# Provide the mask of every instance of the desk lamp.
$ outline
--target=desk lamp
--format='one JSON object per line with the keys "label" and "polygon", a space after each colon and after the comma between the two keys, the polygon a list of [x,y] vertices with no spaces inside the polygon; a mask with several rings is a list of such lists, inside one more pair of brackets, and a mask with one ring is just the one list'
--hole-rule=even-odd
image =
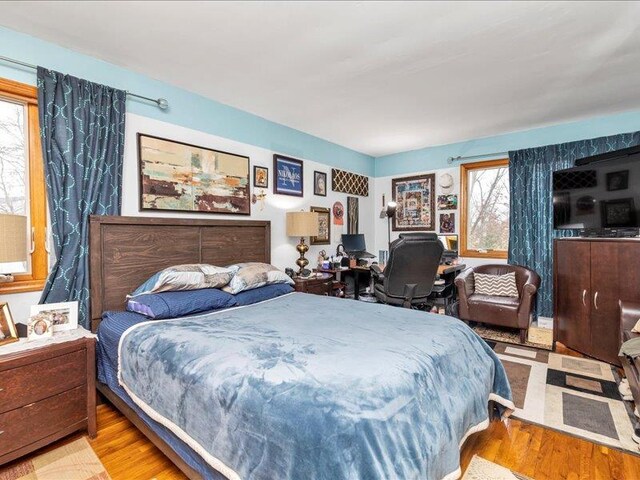
{"label": "desk lamp", "polygon": [[[20,262],[26,262],[28,258],[27,245],[27,220],[26,216],[7,214],[0,214],[0,264]],[[2,268],[0,265],[0,283],[14,282],[14,277],[8,272],[2,275]]]}
{"label": "desk lamp", "polygon": [[300,255],[296,262],[299,268],[298,273],[300,275],[309,262],[305,257],[305,254],[309,248],[305,241],[304,237],[311,236],[317,236],[319,233],[319,215],[315,212],[309,212],[302,211],[298,212],[287,212],[286,223],[287,236],[300,238],[300,243],[295,247]]}

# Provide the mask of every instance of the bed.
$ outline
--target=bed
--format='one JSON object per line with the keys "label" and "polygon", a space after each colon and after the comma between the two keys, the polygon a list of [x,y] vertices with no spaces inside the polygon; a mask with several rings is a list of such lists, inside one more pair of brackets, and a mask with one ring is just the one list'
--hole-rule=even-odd
{"label": "bed", "polygon": [[487,427],[492,409],[504,416],[513,409],[509,385],[500,362],[488,346],[463,323],[455,319],[394,307],[298,293],[285,294],[257,303],[173,319],[151,321],[137,314],[123,311],[124,297],[159,269],[183,263],[207,263],[223,265],[244,261],[270,262],[270,226],[268,222],[185,220],[118,217],[91,217],[91,250],[92,328],[98,332],[98,389],[190,478],[234,479],[381,479],[385,478],[452,479],[459,477],[459,448],[469,434]]}

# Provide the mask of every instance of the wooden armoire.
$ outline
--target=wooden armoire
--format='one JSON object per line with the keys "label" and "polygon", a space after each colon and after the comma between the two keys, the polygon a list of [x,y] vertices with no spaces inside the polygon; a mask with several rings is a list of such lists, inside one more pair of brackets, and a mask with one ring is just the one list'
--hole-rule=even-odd
{"label": "wooden armoire", "polygon": [[640,239],[634,238],[625,239],[595,238],[566,238],[554,240],[554,339],[572,349],[605,362],[619,365],[618,354],[620,343],[619,320],[619,300],[640,301]]}

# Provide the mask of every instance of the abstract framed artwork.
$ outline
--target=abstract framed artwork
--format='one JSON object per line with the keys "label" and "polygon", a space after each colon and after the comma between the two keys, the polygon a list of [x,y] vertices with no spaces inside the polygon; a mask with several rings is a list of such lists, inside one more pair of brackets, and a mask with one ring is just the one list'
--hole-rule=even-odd
{"label": "abstract framed artwork", "polygon": [[393,231],[434,231],[436,227],[435,222],[435,174],[421,175],[392,179],[392,198],[397,204],[397,209],[392,226]]}
{"label": "abstract framed artwork", "polygon": [[268,167],[256,166],[254,164],[253,171],[253,186],[259,188],[268,188]]}
{"label": "abstract framed artwork", "polygon": [[233,214],[250,215],[250,161],[249,157],[144,134],[138,133],[138,150],[140,185],[140,210],[153,210]]}
{"label": "abstract framed artwork", "polygon": [[327,174],[323,172],[314,171],[314,195],[323,196],[327,196]]}
{"label": "abstract framed artwork", "polygon": [[317,236],[310,237],[310,245],[327,245],[331,243],[331,232],[330,209],[322,207],[314,207],[310,207],[310,211],[318,213],[318,220],[319,232]]}
{"label": "abstract framed artwork", "polygon": [[347,234],[355,234],[359,233],[359,200],[357,197],[353,197],[349,196],[347,199]]}
{"label": "abstract framed artwork", "polygon": [[274,154],[274,193],[278,194],[296,196],[302,197],[304,190],[303,161],[276,154]]}

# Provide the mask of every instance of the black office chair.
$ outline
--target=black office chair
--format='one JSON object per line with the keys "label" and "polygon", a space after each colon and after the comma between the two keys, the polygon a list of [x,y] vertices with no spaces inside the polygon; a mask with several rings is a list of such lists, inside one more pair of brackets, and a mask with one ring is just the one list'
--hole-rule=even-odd
{"label": "black office chair", "polygon": [[389,251],[389,258],[383,273],[378,265],[373,265],[371,269],[374,280],[374,293],[379,302],[394,305],[399,305],[407,308],[427,303],[427,299],[432,290],[444,248],[435,233],[408,233],[400,235],[398,239],[391,243]]}

